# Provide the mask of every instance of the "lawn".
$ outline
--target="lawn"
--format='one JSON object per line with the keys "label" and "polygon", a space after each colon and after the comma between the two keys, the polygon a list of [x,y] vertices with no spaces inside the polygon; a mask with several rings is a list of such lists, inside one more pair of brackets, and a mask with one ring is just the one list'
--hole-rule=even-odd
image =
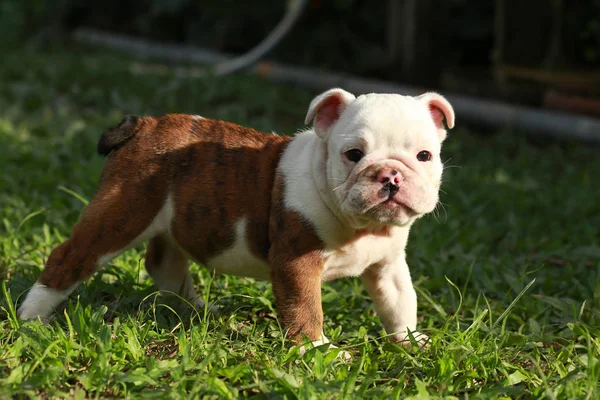
{"label": "lawn", "polygon": [[254,77],[199,78],[165,75],[138,75],[130,72],[134,59],[81,48],[48,52],[3,51],[0,81],[0,398],[17,397],[120,398],[234,398],[239,397],[325,399],[336,398],[552,398],[598,398],[600,391],[600,165],[599,149],[575,143],[532,142],[508,130],[478,134],[462,126],[460,114],[442,155],[447,160],[440,212],[416,223],[407,252],[419,298],[419,326],[433,338],[429,350],[405,349],[389,343],[359,279],[346,279],[323,285],[326,335],[354,355],[349,363],[334,358],[335,353],[313,348],[304,357],[282,340],[269,283],[216,275],[194,264],[195,287],[221,308],[224,318],[217,319],[207,312],[195,312],[157,292],[143,267],[144,248],[129,251],[76,290],[51,325],[17,320],[14,307],[35,280],[52,248],[68,237],[71,227],[94,192],[104,160],[94,153],[99,135],[126,114],[194,113],[289,135],[301,127],[305,111],[314,93],[296,87],[276,85]]}

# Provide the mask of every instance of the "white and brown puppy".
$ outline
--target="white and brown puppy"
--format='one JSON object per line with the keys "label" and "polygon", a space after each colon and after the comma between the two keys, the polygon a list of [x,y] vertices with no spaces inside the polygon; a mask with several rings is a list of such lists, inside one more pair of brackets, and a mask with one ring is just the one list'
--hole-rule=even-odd
{"label": "white and brown puppy", "polygon": [[47,318],[77,285],[129,247],[148,241],[145,265],[159,289],[177,292],[201,306],[188,271],[189,258],[221,273],[271,280],[280,318],[292,340],[300,340],[304,334],[316,344],[324,343],[321,282],[347,276],[361,276],[385,327],[395,341],[405,341],[409,330],[416,335],[417,302],[405,256],[405,248],[412,223],[435,208],[442,174],[440,151],[446,132],[444,126],[454,127],[454,114],[451,105],[439,94],[429,93],[417,97],[383,94],[353,95],[341,89],[331,89],[312,100],[305,121],[315,127],[292,138],[262,133],[230,123],[188,115],[168,115],[161,117],[128,117],[101,137],[97,150],[107,157],[99,189],[74,228],[71,237],[52,252],[38,280],[19,309],[20,318]]}

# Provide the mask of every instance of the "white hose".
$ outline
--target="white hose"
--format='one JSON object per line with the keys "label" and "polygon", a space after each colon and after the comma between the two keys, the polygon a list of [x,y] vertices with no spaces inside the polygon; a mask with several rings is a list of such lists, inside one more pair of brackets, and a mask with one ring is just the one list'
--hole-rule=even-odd
{"label": "white hose", "polygon": [[255,47],[239,57],[216,64],[213,68],[216,75],[226,75],[249,67],[261,59],[279,43],[288,33],[301,15],[307,3],[307,0],[291,0],[287,2],[287,8],[286,13],[283,18],[264,40]]}
{"label": "white hose", "polygon": [[217,53],[210,50],[204,50],[186,46],[173,46],[141,39],[135,39],[120,35],[97,31],[93,29],[81,28],[74,31],[74,38],[79,41],[105,46],[114,49],[135,53],[142,56],[169,59],[173,61],[212,64],[207,70],[203,71],[204,75],[212,74],[221,76],[233,73],[237,71],[251,67],[275,47],[287,34],[301,15],[307,3],[307,0],[288,0],[285,16],[262,42],[247,52],[239,56],[230,58],[229,56]]}

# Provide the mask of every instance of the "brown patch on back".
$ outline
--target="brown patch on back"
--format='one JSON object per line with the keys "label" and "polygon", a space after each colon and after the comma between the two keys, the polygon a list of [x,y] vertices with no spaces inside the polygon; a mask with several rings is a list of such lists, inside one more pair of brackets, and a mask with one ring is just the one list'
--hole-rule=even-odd
{"label": "brown patch on back", "polygon": [[299,213],[285,208],[284,201],[284,179],[279,173],[276,177],[273,193],[273,205],[269,222],[269,229],[272,243],[269,253],[269,260],[271,265],[273,288],[281,321],[288,331],[288,337],[296,341],[301,341],[302,335],[306,335],[312,341],[320,339],[323,326],[323,315],[321,299],[321,278],[325,261],[322,252],[324,246],[314,229]]}
{"label": "brown patch on back", "polygon": [[[290,138],[271,134],[266,134],[228,122],[214,120],[191,118],[185,129],[186,144],[172,156],[172,192],[174,196],[176,211],[173,226],[173,235],[180,246],[195,259],[204,263],[233,244],[234,236],[234,224],[242,217],[247,219],[246,239],[252,252],[260,259],[267,261],[270,244],[268,226],[274,177],[278,162]],[[172,135],[171,130],[164,135]]]}
{"label": "brown patch on back", "polygon": [[[98,259],[107,254],[121,251],[146,229],[163,206],[168,194],[172,195],[175,207],[172,234],[179,245],[196,260],[204,262],[223,251],[233,243],[233,225],[242,217],[247,219],[247,240],[252,252],[259,258],[267,262],[270,245],[268,225],[275,172],[282,153],[290,138],[260,132],[231,123],[181,114],[170,114],[159,118],[147,117],[130,119],[103,136],[112,140],[104,150],[111,150],[102,174],[100,187],[76,226],[70,239],[53,251],[40,278],[42,283],[60,290],[89,277],[97,268]],[[150,249],[150,258],[158,257],[158,241]],[[128,135],[120,131],[135,128],[134,134]]]}

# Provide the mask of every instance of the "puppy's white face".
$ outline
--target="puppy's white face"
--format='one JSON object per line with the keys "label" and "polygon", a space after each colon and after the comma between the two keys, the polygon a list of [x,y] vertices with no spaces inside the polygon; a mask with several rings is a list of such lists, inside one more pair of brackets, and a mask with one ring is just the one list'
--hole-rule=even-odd
{"label": "puppy's white face", "polygon": [[315,130],[327,143],[326,177],[331,198],[354,229],[375,228],[387,225],[407,226],[419,217],[434,210],[437,203],[443,167],[440,157],[441,144],[446,134],[442,121],[445,117],[449,127],[453,126],[454,115],[451,107],[444,98],[436,94],[427,94],[416,98],[391,94],[370,94],[355,98],[345,91],[340,97],[338,89],[333,89],[329,95],[316,113]]}

